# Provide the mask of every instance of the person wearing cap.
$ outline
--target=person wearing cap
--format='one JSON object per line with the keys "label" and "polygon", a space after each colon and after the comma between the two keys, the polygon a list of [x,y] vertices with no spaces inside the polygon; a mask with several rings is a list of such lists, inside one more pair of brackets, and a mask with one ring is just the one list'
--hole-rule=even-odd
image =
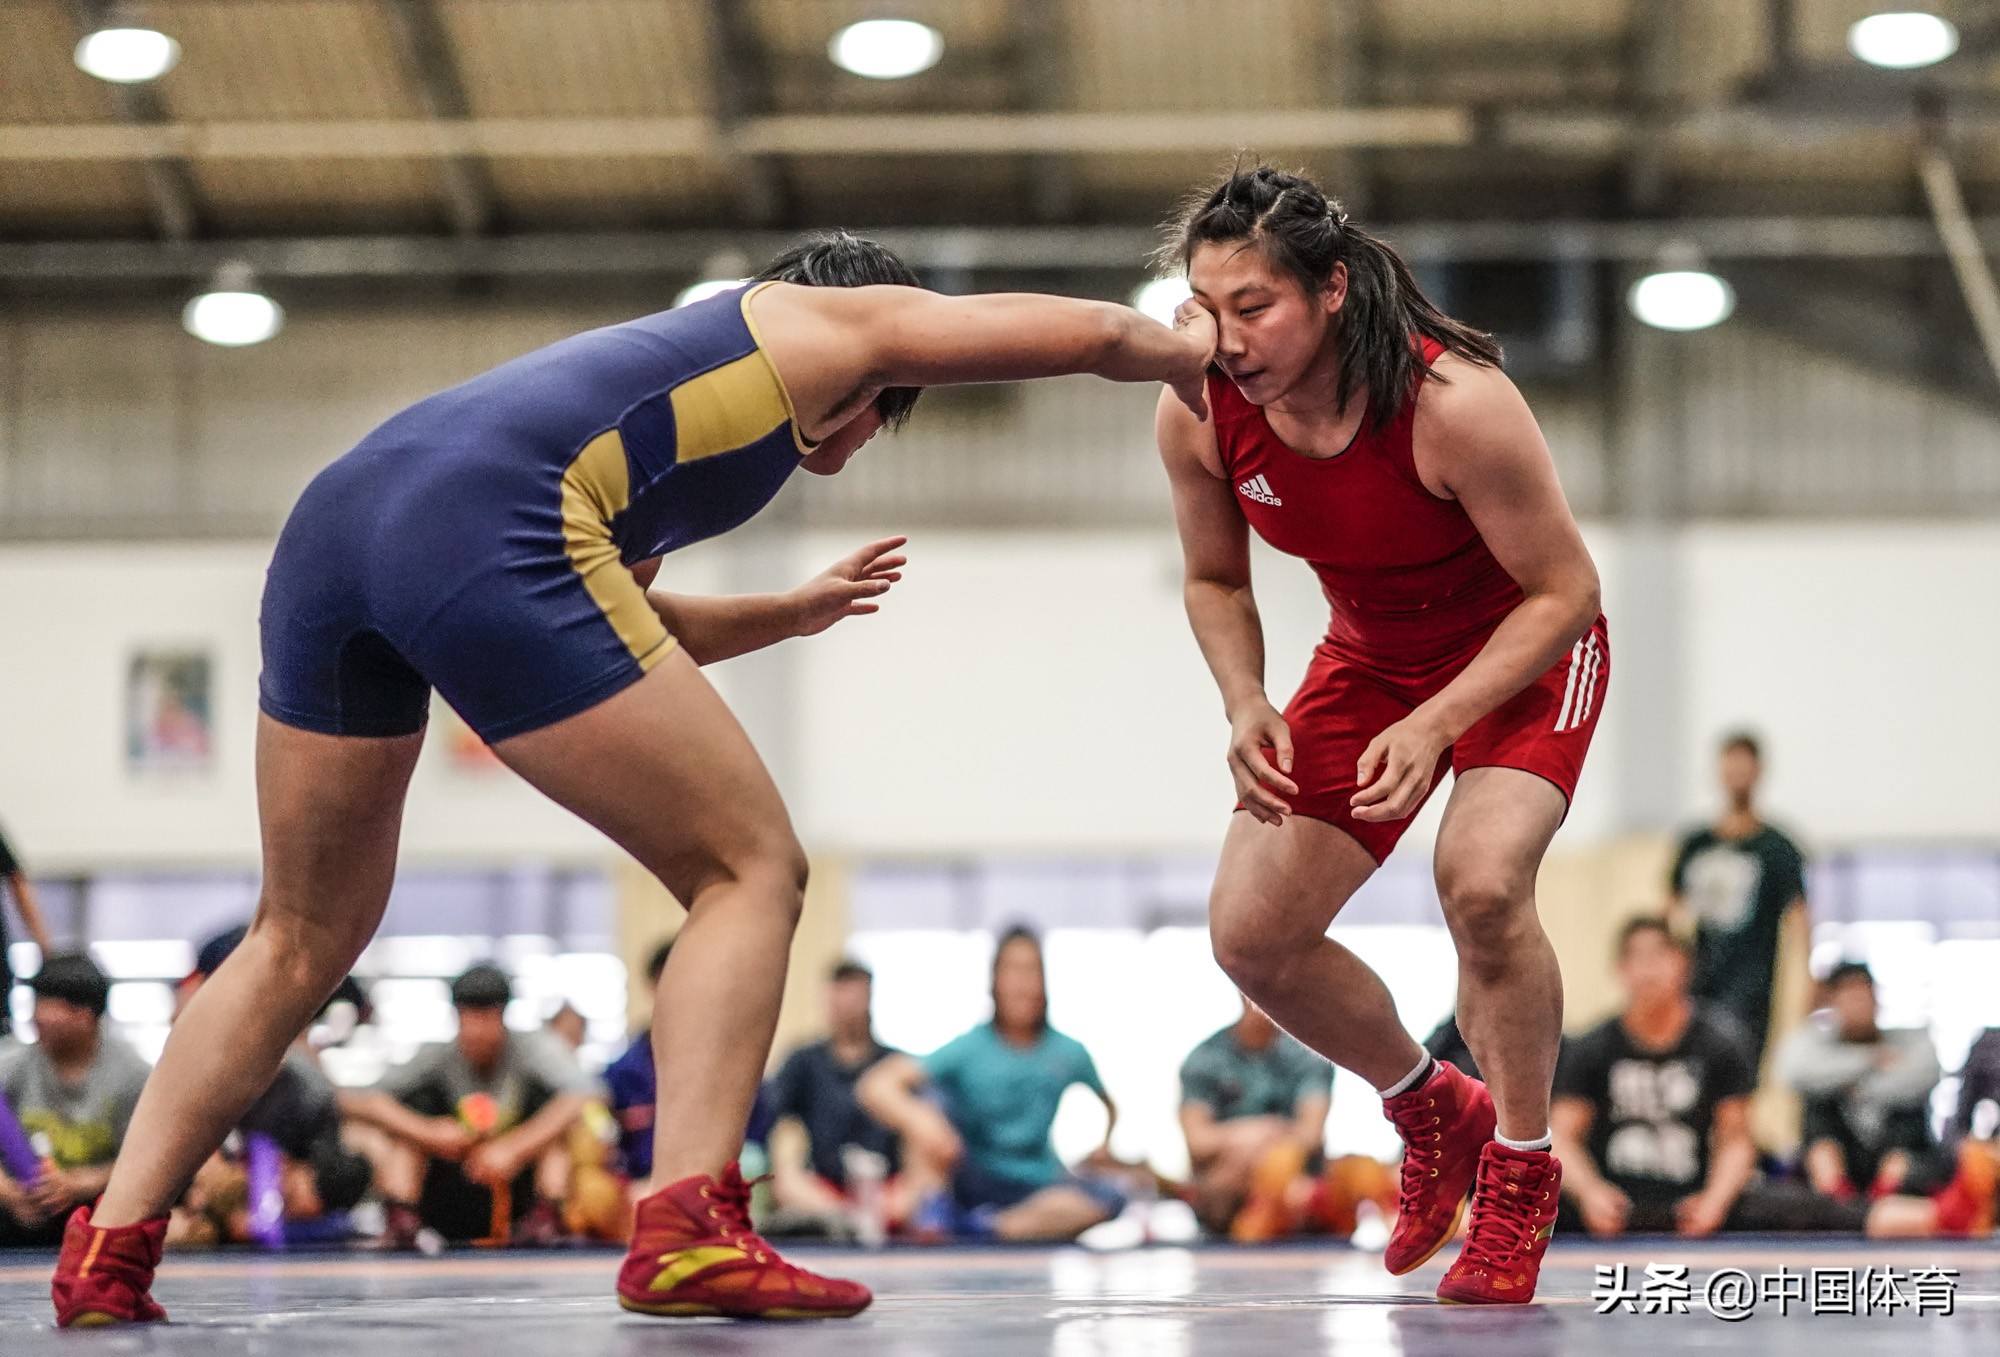
{"label": "person wearing cap", "polygon": [[54,951],[32,882],[4,835],[0,833],[0,1039],[9,1036],[13,1030],[11,1002],[14,980],[9,957],[9,942],[4,905],[6,896],[11,895],[16,909],[31,938],[46,958]]}
{"label": "person wearing cap", "polygon": [[33,993],[37,1042],[0,1051],[0,1092],[42,1157],[42,1171],[32,1184],[19,1182],[0,1170],[0,1247],[51,1247],[59,1244],[68,1212],[100,1195],[120,1149],[150,1068],[139,1054],[103,1026],[111,982],[86,954],[47,955],[39,972],[27,982]]}
{"label": "person wearing cap", "polygon": [[389,1146],[377,1164],[377,1182],[390,1216],[386,1243],[397,1248],[417,1245],[426,1229],[450,1242],[494,1237],[496,1192],[501,1194],[517,1242],[541,1242],[559,1234],[560,1203],[568,1170],[560,1146],[597,1088],[562,1044],[542,1032],[511,1032],[502,1019],[513,992],[506,974],[489,965],[476,965],[452,982],[451,995],[459,1026],[454,1041],[424,1047],[408,1062],[388,1072],[372,1090],[341,1092],[341,1107],[349,1117],[383,1131]]}
{"label": "person wearing cap", "polygon": [[[287,1222],[314,1221],[352,1209],[372,1186],[375,1171],[370,1159],[344,1146],[337,1089],[321,1068],[306,1034],[300,1034],[269,1087],[238,1124],[239,1136],[202,1167],[184,1201],[175,1208],[168,1236],[171,1243],[246,1242],[250,1239],[249,1187],[244,1146],[249,1136],[261,1135],[275,1144],[280,1154],[284,1217]],[[199,949],[194,969],[176,988],[177,1013],[221,966],[248,934],[241,924],[211,938]],[[328,1009],[342,1002],[364,1008],[367,999],[350,976],[328,1002]]]}

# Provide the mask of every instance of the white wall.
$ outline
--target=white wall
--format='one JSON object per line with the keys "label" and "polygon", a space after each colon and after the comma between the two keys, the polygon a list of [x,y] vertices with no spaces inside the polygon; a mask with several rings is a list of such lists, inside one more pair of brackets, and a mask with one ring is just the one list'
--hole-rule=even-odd
{"label": "white wall", "polygon": [[[253,752],[259,667],[257,617],[268,545],[18,546],[0,548],[0,815],[17,847],[38,870],[55,871],[111,866],[252,864],[257,854]],[[595,832],[503,772],[465,772],[450,767],[437,747],[444,723],[434,719],[432,743],[411,790],[404,859],[597,859],[603,852]],[[212,655],[215,744],[212,772],[205,776],[139,777],[126,772],[124,742],[125,668],[137,648],[204,648]]]}
{"label": "white wall", "polygon": [[2000,832],[2000,615],[2000,522],[1939,524],[1704,525],[1688,529],[1682,542],[1689,663],[1683,678],[1690,736],[1701,743],[1703,757],[1691,761],[1686,798],[1694,806],[1709,801],[1710,745],[1725,730],[1747,725],[1768,737],[1768,804],[1818,842],[1865,839],[1994,841]]}
{"label": "white wall", "polygon": [[[881,613],[792,646],[791,755],[780,777],[811,846],[867,854],[1208,849],[1218,842],[1229,808],[1220,707],[1180,612],[1176,547],[1167,531],[934,532],[913,541],[910,573]],[[1988,779],[1999,758],[2000,523],[1894,528],[1864,525],[1699,527],[1684,533],[1675,558],[1684,577],[1681,674],[1688,773],[1678,801],[1687,816],[1707,806],[1707,749],[1722,729],[1749,723],[1770,737],[1773,809],[1818,841],[2000,838],[2000,799]],[[257,666],[255,622],[265,546],[13,546],[0,548],[0,818],[41,868],[254,862],[256,844],[251,761]],[[458,770],[429,750],[411,797],[405,860],[600,856],[596,835],[507,776]],[[217,761],[212,777],[150,782],[126,773],[121,742],[124,670],[135,647],[185,641],[207,646],[216,657]],[[1264,556],[1258,563],[1274,697],[1288,693],[1325,618],[1311,575],[1300,563]],[[1578,847],[1618,827],[1619,724],[1651,717],[1619,710],[1615,658],[1612,697],[1565,839]],[[669,563],[667,585],[701,593],[740,573],[724,541]],[[863,541],[865,534],[808,534],[774,547],[801,578]],[[1599,530],[1590,536],[1615,600],[1620,539]],[[712,671],[725,697],[745,686],[749,660]]]}

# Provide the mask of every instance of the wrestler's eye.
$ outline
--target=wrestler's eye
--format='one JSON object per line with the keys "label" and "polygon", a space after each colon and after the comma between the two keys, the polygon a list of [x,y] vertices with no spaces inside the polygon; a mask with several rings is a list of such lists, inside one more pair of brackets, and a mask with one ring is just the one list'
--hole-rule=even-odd
{"label": "wrestler's eye", "polygon": [[1239,315],[1245,318],[1250,318],[1263,312],[1269,308],[1264,303],[1240,309]]}

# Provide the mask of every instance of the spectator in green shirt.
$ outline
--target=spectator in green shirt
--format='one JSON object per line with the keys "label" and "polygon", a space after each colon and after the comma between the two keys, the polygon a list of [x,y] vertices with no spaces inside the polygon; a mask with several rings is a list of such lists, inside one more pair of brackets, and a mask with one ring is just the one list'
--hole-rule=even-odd
{"label": "spectator in green shirt", "polygon": [[995,955],[993,979],[994,1017],[920,1061],[894,1053],[865,1073],[855,1091],[863,1108],[902,1139],[905,1175],[924,1202],[909,1226],[919,1236],[973,1234],[1020,1240],[1068,1240],[1123,1210],[1124,1195],[1108,1177],[1091,1171],[1072,1173],[1057,1156],[1049,1138],[1061,1097],[1071,1085],[1083,1084],[1103,1101],[1107,1114],[1105,1144],[1091,1159],[1107,1164],[1116,1110],[1085,1047],[1048,1025],[1046,987],[1040,941],[1027,929],[1017,928],[1002,936]]}
{"label": "spectator in green shirt", "polygon": [[1241,1018],[1198,1044],[1182,1064],[1180,1120],[1189,1150],[1197,1215],[1208,1230],[1250,1242],[1290,1234],[1298,1223],[1291,1199],[1303,1176],[1320,1168],[1333,1080],[1333,1066],[1280,1029],[1267,1015],[1245,998]]}

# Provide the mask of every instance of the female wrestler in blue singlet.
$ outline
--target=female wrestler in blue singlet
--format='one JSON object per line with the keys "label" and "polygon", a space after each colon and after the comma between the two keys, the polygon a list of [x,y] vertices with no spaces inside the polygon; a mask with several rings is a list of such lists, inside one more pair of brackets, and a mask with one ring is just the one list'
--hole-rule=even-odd
{"label": "female wrestler in blue singlet", "polygon": [[[835,234],[788,252],[748,290],[567,339],[429,398],[389,420],[308,487],[278,542],[265,599],[258,787],[264,849],[263,895],[249,936],[181,1015],[137,1110],[106,1195],[72,1219],[53,1289],[63,1324],[161,1319],[148,1293],[169,1206],[271,1078],[285,1050],[373,935],[390,893],[405,789],[418,755],[429,690],[435,687],[523,778],[607,834],[657,876],[689,912],[656,997],[654,1036],[659,1066],[655,1174],[617,1290],[625,1307],[650,1314],[806,1317],[855,1314],[868,1291],[789,1266],[751,1232],[736,1156],[774,1029],[807,867],[782,803],[756,752],[697,666],[815,630],[862,610],[897,577],[899,540],[874,544],[791,596],[697,599],[647,591],[660,554],[737,527],[771,500],[795,467],[832,475],[883,425],[901,421],[923,386],[1091,373],[1122,382],[1166,382],[1199,411],[1215,328],[1197,317],[1177,333],[1116,305],[1030,295],[936,296],[880,246]],[[484,1148],[456,1147],[475,1179],[501,1184],[523,1168]]]}

